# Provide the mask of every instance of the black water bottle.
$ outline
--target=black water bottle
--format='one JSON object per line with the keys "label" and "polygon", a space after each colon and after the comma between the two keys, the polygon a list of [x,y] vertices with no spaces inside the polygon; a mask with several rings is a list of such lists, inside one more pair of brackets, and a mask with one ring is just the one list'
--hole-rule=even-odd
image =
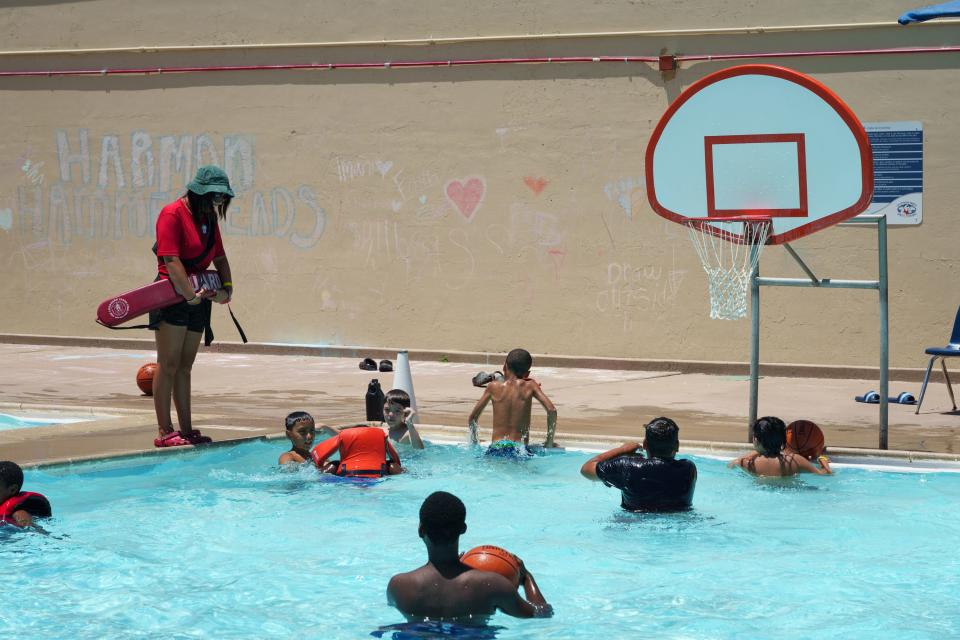
{"label": "black water bottle", "polygon": [[383,411],[385,396],[382,390],[378,379],[372,379],[369,383],[365,398],[366,406],[366,420],[370,422],[380,422],[384,421]]}

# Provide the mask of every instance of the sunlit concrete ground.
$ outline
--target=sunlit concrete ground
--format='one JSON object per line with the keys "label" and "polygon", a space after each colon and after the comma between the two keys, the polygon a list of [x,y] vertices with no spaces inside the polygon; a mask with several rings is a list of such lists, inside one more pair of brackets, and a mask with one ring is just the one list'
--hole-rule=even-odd
{"label": "sunlit concrete ground", "polygon": [[[152,351],[0,343],[0,412],[42,414],[53,409],[71,414],[94,414],[95,420],[69,425],[0,431],[0,458],[27,463],[152,450],[156,429],[152,399],[141,394],[134,381],[138,368],[155,357]],[[642,439],[642,423],[658,415],[670,416],[680,424],[682,440],[745,442],[748,407],[748,380],[743,376],[536,367],[532,373],[559,409],[558,443],[582,440],[584,436],[614,436],[624,439]],[[217,440],[282,433],[283,416],[294,410],[308,410],[320,422],[338,424],[365,419],[364,396],[370,378],[378,377],[385,391],[390,389],[394,374],[360,371],[357,358],[201,352],[193,373],[193,408],[196,426]],[[876,381],[763,377],[760,382],[760,415],[777,415],[788,421],[804,417],[822,426],[829,445],[836,447],[876,447],[878,443],[878,406],[854,402],[853,397],[877,386]],[[422,423],[466,428],[466,417],[481,391],[470,384],[474,374],[490,366],[453,363],[414,361],[411,369]],[[960,414],[954,414],[943,382],[932,382],[919,416],[913,406],[890,404],[889,449],[960,454]],[[906,390],[918,396],[919,383],[891,383],[891,394]],[[535,406],[533,430],[543,430],[546,416]],[[489,426],[491,414],[489,407],[481,423]]]}

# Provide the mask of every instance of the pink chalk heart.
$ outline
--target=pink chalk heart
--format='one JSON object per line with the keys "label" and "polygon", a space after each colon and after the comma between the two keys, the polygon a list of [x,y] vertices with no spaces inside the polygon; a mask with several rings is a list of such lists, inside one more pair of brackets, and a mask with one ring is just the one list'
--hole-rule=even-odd
{"label": "pink chalk heart", "polygon": [[476,177],[470,177],[463,180],[450,180],[445,187],[445,193],[447,198],[458,210],[467,221],[471,221],[482,202],[485,194],[485,184],[482,178]]}
{"label": "pink chalk heart", "polygon": [[536,178],[531,176],[527,176],[523,178],[525,183],[537,196],[541,193],[547,185],[549,181],[542,177]]}

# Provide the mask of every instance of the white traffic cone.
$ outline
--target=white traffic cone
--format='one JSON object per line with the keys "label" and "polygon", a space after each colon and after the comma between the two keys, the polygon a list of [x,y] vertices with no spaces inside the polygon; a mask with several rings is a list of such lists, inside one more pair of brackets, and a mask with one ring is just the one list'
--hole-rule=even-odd
{"label": "white traffic cone", "polygon": [[414,423],[419,421],[416,416],[417,406],[408,354],[406,350],[398,352],[393,384],[393,388],[405,391],[410,396],[411,407],[415,413]]}

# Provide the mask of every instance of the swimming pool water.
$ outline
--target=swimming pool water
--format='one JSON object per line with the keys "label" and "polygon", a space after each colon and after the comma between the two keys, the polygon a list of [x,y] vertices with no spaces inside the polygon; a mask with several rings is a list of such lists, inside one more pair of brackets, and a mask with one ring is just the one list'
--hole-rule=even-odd
{"label": "swimming pool water", "polygon": [[370,485],[320,481],[311,469],[284,474],[272,466],[284,446],[276,441],[142,460],[99,463],[67,470],[28,471],[26,488],[50,496],[56,517],[45,525],[55,537],[18,533],[0,535],[0,563],[6,575],[0,610],[0,629],[16,629],[25,637],[105,638],[363,638],[404,618],[385,603],[385,588],[390,575],[423,565],[426,553],[417,535],[417,512],[424,497],[434,490],[451,490],[466,502],[468,531],[461,540],[462,551],[480,544],[502,545],[523,557],[557,614],[549,620],[516,620],[498,613],[493,619],[497,638],[946,638],[960,636],[960,474],[879,472],[846,468],[834,476],[785,481],[757,481],[712,459],[696,458],[700,473],[693,511],[679,514],[631,514],[619,510],[619,492],[579,478],[578,469],[588,455],[570,452],[520,462],[479,458],[468,448],[434,445],[406,456],[411,472]]}
{"label": "swimming pool water", "polygon": [[88,421],[90,418],[64,417],[42,417],[38,416],[32,417],[19,416],[5,413],[0,413],[0,431],[53,425],[58,424],[67,424]]}

